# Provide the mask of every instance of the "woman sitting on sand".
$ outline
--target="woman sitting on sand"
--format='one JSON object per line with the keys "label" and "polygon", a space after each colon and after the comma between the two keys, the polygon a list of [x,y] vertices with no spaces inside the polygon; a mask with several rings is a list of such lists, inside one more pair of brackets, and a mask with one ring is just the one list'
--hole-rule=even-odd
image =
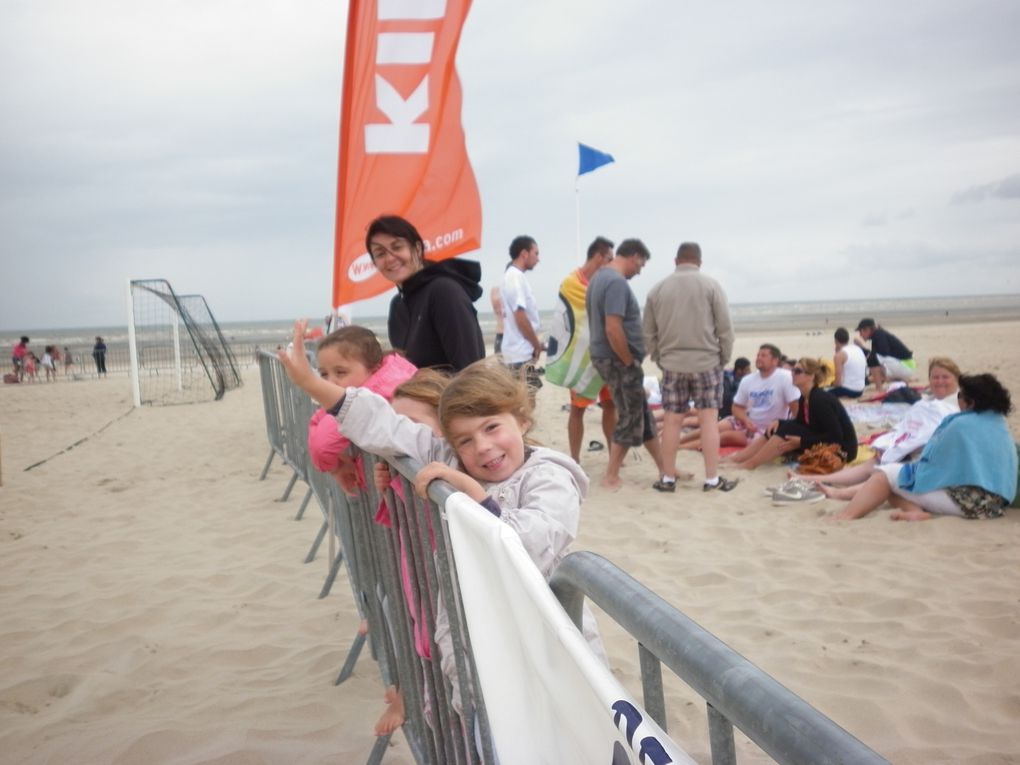
{"label": "woman sitting on sand", "polygon": [[[870,446],[878,453],[873,458],[828,475],[803,475],[791,472],[790,477],[809,481],[820,482],[833,486],[850,486],[862,484],[867,480],[878,465],[915,461],[943,419],[960,411],[957,395],[961,372],[955,362],[946,357],[933,357],[929,363],[929,384],[931,396],[911,406],[903,417],[892,429],[875,440]],[[842,498],[853,496],[843,494]]]}
{"label": "woman sitting on sand", "polygon": [[[891,520],[927,520],[935,514],[954,515],[972,519],[1002,516],[1004,507],[1015,497],[1017,486],[1017,451],[1006,421],[1006,416],[1012,409],[1010,394],[992,374],[961,375],[959,396],[961,412],[946,417],[932,436],[917,463],[883,465],[876,469],[841,512],[833,517],[838,520],[853,520],[863,517],[887,501],[898,511],[891,514]],[[839,490],[822,488],[828,496],[838,498]]]}
{"label": "woman sitting on sand", "polygon": [[853,426],[844,408],[837,398],[819,387],[826,374],[822,365],[815,359],[801,358],[792,369],[794,385],[801,391],[802,403],[795,419],[773,422],[765,431],[766,439],[758,439],[739,454],[740,460],[734,459],[736,466],[751,470],[784,454],[801,451],[817,444],[836,444],[844,454],[847,462],[853,461],[857,454],[857,437]]}

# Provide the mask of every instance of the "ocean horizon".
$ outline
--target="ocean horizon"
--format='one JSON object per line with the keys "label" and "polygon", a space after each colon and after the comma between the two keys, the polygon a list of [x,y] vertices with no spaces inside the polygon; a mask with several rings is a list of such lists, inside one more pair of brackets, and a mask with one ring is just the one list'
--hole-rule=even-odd
{"label": "ocean horizon", "polygon": [[[952,322],[1008,321],[1020,319],[1020,294],[916,297],[841,300],[731,303],[731,314],[737,331],[788,330],[834,330],[841,325],[853,330],[860,318],[871,317],[894,330],[898,326]],[[77,358],[84,354],[87,360],[96,336],[102,336],[112,355],[119,348],[127,346],[127,325],[86,326],[63,328],[0,329],[0,345],[11,349],[23,334],[31,338],[31,345],[39,354],[45,345],[67,346]],[[289,341],[294,320],[290,318],[218,322],[221,331],[240,361],[258,349],[270,350]],[[360,316],[354,315],[355,322],[372,330],[386,342],[386,315]],[[495,316],[490,312],[479,312],[479,323],[486,338],[490,343],[495,333]],[[540,311],[543,327],[549,327],[554,310]],[[321,312],[311,316],[325,316]]]}

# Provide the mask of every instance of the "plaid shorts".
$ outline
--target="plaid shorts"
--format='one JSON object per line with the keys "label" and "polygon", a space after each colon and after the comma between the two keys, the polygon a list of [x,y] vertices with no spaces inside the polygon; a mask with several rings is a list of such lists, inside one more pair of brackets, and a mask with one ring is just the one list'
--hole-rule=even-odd
{"label": "plaid shorts", "polygon": [[694,406],[700,409],[719,409],[723,402],[723,370],[721,366],[704,372],[692,373],[682,373],[665,370],[661,386],[664,409],[669,412],[682,413],[689,409],[689,401],[693,400]]}
{"label": "plaid shorts", "polygon": [[643,385],[644,375],[643,369],[639,366],[626,367],[616,359],[591,359],[593,364],[610,390],[617,412],[617,423],[613,435],[613,442],[628,447],[637,447],[654,438],[656,434],[654,423],[647,401]]}
{"label": "plaid shorts", "polygon": [[529,389],[529,394],[533,396],[536,391],[544,386],[534,363],[530,361],[523,362],[507,364],[507,366],[515,378],[524,380]]}

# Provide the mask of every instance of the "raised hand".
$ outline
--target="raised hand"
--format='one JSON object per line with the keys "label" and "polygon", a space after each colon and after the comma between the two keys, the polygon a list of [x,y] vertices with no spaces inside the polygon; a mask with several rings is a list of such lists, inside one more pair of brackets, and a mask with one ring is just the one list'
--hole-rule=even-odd
{"label": "raised hand", "polygon": [[295,322],[292,343],[288,349],[277,351],[277,355],[289,379],[323,407],[329,409],[345,397],[346,389],[321,378],[309,364],[304,346],[304,338],[307,327],[307,320],[302,319]]}
{"label": "raised hand", "polygon": [[307,389],[306,385],[309,378],[317,379],[318,377],[308,362],[304,346],[304,338],[308,323],[306,319],[298,319],[294,324],[292,343],[287,349],[281,349],[277,351],[277,356],[291,381],[303,389]]}

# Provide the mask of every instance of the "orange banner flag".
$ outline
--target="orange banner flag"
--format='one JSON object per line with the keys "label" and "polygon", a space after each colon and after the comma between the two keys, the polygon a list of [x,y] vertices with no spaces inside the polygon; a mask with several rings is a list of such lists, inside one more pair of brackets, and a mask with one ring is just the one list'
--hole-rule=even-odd
{"label": "orange banner flag", "polygon": [[382,214],[398,214],[414,224],[425,241],[428,260],[442,260],[481,247],[481,207],[477,186],[467,154],[460,118],[462,93],[454,62],[462,27],[472,0],[350,0],[342,101],[334,266],[333,307],[378,295],[394,286],[379,275],[365,249],[364,237],[369,221]]}

